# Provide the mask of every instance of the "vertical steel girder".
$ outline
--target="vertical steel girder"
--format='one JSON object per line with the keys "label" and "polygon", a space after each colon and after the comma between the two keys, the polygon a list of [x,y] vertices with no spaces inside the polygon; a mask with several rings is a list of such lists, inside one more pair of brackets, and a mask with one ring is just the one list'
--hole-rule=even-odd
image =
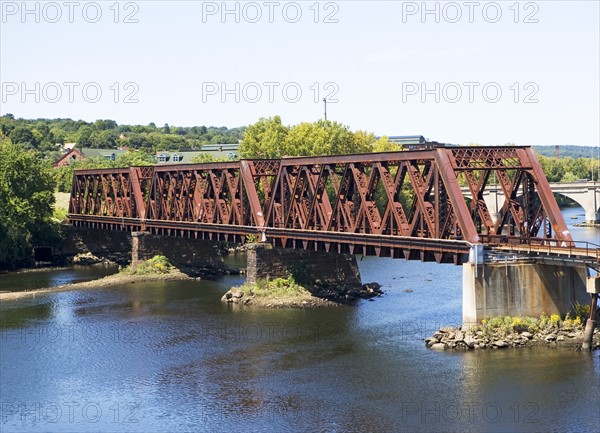
{"label": "vertical steel girder", "polygon": [[[141,167],[132,167],[127,169],[79,170],[75,171],[69,213],[71,218],[82,221],[89,217],[121,218],[124,224],[144,228],[148,225],[168,222],[170,227],[190,227],[190,223],[202,225],[204,230],[211,225],[237,226],[245,234],[262,233],[268,228],[289,230],[281,236],[283,244],[294,239],[294,231],[356,234],[357,241],[361,234],[464,241],[471,243],[542,243],[548,240],[572,241],[548,183],[531,149],[526,147],[441,147],[427,150],[321,157],[299,157],[276,160],[244,160],[237,162]],[[483,197],[489,188],[501,188],[504,199],[495,222]],[[470,197],[464,198],[460,185],[468,186]]]}

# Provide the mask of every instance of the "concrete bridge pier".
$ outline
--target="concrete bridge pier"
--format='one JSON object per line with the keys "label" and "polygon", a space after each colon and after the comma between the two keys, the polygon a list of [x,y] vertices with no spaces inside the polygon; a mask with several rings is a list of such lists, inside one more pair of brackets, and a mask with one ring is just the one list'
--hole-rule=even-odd
{"label": "concrete bridge pier", "polygon": [[306,286],[316,286],[322,288],[330,288],[341,292],[360,289],[362,285],[359,269],[354,255],[312,250],[274,248],[268,243],[248,244],[247,259],[246,282],[253,284],[259,279],[285,277],[290,273],[296,278],[297,282]]}
{"label": "concrete bridge pier", "polygon": [[586,305],[589,301],[589,296],[586,292],[588,273],[585,267],[543,264],[530,259],[511,261],[487,263],[473,261],[463,264],[463,326],[480,324],[482,319],[497,316],[535,316],[557,314],[564,316],[576,302]]}
{"label": "concrete bridge pier", "polygon": [[586,215],[585,217],[586,223],[591,224],[595,224],[600,223],[600,213],[593,210],[586,210]]}
{"label": "concrete bridge pier", "polygon": [[596,275],[595,277],[589,277],[587,281],[587,292],[591,294],[590,311],[589,318],[587,319],[584,334],[582,348],[584,350],[591,350],[594,330],[597,325],[596,319],[597,317],[598,300],[600,292],[600,276]]}

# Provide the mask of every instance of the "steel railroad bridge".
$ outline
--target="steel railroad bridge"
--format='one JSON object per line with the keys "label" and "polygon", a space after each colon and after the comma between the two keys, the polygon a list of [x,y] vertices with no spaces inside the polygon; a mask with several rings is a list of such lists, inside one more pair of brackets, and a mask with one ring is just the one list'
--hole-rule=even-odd
{"label": "steel railroad bridge", "polygon": [[[537,158],[529,147],[448,147],[438,146],[422,150],[333,156],[246,160],[231,162],[87,170],[75,170],[68,216],[70,223],[75,226],[244,243],[250,234],[277,247],[309,249],[460,264],[466,260],[473,245],[483,245],[487,249],[509,250],[552,257],[571,257],[593,266],[600,264],[600,249],[580,246],[573,241]],[[493,174],[502,191],[503,199],[494,222],[484,199],[488,185]],[[470,194],[463,195],[461,185],[467,185]]]}

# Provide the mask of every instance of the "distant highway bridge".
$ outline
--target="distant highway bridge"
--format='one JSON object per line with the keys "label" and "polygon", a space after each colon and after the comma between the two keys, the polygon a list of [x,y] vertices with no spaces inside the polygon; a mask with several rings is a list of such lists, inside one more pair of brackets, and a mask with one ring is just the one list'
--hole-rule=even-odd
{"label": "distant highway bridge", "polygon": [[[563,183],[549,183],[550,188],[554,194],[562,195],[574,201],[584,208],[585,212],[585,221],[588,223],[600,223],[600,181],[587,181],[585,182]],[[488,208],[492,214],[494,218],[497,214],[504,201],[504,193],[502,188],[498,185],[488,185],[482,195]],[[467,186],[461,188],[462,192],[468,195],[470,191]]]}

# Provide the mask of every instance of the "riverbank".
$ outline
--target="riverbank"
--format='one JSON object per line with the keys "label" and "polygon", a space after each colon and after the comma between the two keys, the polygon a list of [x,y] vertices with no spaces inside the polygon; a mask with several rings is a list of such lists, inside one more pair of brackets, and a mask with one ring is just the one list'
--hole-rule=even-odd
{"label": "riverbank", "polygon": [[101,278],[96,280],[62,285],[54,287],[27,291],[0,293],[0,302],[9,301],[26,298],[32,298],[52,293],[69,291],[97,289],[120,285],[132,284],[149,281],[189,280],[196,280],[174,268],[164,273],[150,274],[143,275],[137,274],[118,273]]}
{"label": "riverbank", "polygon": [[[509,318],[511,322],[518,321],[517,325],[509,329],[502,327],[491,328],[484,325],[480,326],[474,326],[464,329],[460,326],[454,327],[442,327],[431,337],[425,339],[426,347],[435,350],[466,350],[489,349],[502,349],[512,347],[545,347],[556,348],[561,347],[576,350],[580,349],[583,341],[584,330],[581,324],[581,320],[549,320],[548,325],[538,329],[531,329],[522,325],[525,320],[517,318]],[[592,350],[600,349],[600,329],[596,328],[593,335]]]}

